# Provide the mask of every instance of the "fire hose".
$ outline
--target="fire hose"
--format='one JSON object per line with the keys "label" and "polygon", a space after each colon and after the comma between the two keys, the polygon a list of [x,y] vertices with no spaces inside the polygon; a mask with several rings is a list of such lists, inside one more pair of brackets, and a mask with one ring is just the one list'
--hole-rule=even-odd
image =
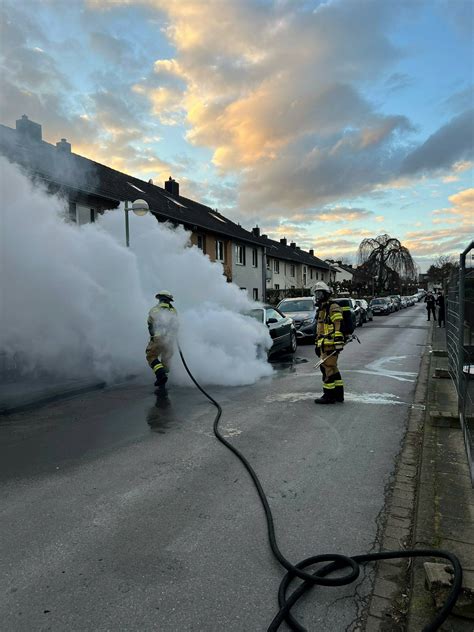
{"label": "fire hose", "polygon": [[[275,558],[287,571],[280,584],[278,595],[279,610],[269,626],[266,632],[276,632],[284,620],[293,632],[308,632],[295,618],[290,611],[302,596],[316,585],[327,586],[342,586],[354,582],[360,574],[360,566],[369,562],[401,558],[430,557],[441,558],[449,561],[453,568],[453,580],[451,589],[445,602],[432,621],[423,628],[422,632],[435,632],[447,618],[455,605],[462,586],[462,567],[457,557],[448,551],[433,549],[413,549],[389,551],[383,551],[376,553],[348,556],[334,553],[314,555],[294,564],[285,558],[277,545],[273,516],[265,492],[255,471],[245,456],[233,445],[223,437],[219,430],[219,422],[222,415],[222,408],[218,402],[201,387],[188,367],[180,347],[178,347],[182,362],[191,380],[199,390],[217,409],[213,425],[214,436],[239,459],[249,474],[255,486],[265,513],[270,547]],[[302,581],[291,594],[287,594],[291,584],[297,577]],[[346,575],[330,577],[331,573],[347,569]],[[310,572],[309,568],[322,563],[326,565]]]}

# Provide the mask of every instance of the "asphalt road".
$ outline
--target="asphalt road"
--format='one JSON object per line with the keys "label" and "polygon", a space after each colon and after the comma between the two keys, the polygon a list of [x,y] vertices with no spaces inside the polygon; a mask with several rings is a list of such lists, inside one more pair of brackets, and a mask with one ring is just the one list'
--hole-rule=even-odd
{"label": "asphalt road", "polygon": [[[110,631],[126,630],[170,632],[210,631],[265,632],[277,609],[277,591],[283,570],[270,554],[263,512],[249,477],[235,457],[213,438],[214,409],[195,388],[172,390],[168,408],[157,406],[149,383],[138,381],[12,416],[0,428],[1,539],[0,550],[2,631]],[[312,402],[322,389],[312,344],[299,347],[295,364],[276,364],[273,376],[249,387],[208,389],[223,405],[222,433],[247,456],[259,474],[273,511],[279,546],[292,562],[320,553],[360,554],[377,548],[378,529],[384,508],[384,495],[403,439],[421,358],[427,339],[426,312],[421,304],[373,321],[356,331],[362,342],[348,344],[339,363],[346,386],[346,403],[319,407]],[[370,570],[351,587],[315,589],[297,608],[298,619],[310,630],[329,632],[355,629],[370,586]]]}

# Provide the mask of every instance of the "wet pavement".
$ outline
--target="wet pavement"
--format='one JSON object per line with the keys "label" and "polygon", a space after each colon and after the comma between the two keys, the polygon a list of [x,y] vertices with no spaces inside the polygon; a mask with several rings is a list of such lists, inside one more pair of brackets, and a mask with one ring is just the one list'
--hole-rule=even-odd
{"label": "wet pavement", "polygon": [[[158,630],[165,632],[201,630],[238,632],[265,630],[276,611],[276,594],[283,571],[270,555],[263,513],[248,475],[234,456],[215,440],[212,429],[216,409],[194,388],[171,388],[168,400],[156,399],[146,378],[51,404],[37,410],[12,415],[0,426],[1,534],[1,565],[5,589],[0,600],[6,630]],[[361,341],[348,344],[339,362],[347,393],[344,405],[317,407],[312,400],[321,393],[321,380],[312,345],[299,346],[294,364],[283,358],[274,363],[274,374],[252,386],[207,389],[224,407],[220,431],[248,457],[260,476],[272,508],[281,550],[293,563],[309,555],[330,552],[356,554],[376,548],[385,493],[403,437],[428,330],[424,308],[419,305],[377,320],[356,331]],[[364,576],[353,587],[317,590],[298,607],[298,616],[309,629],[339,632],[359,620],[371,582]]]}

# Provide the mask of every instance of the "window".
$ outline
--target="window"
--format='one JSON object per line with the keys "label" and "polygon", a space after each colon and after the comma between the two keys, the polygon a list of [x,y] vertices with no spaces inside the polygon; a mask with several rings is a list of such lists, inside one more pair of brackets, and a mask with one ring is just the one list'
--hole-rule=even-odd
{"label": "window", "polygon": [[258,301],[258,288],[253,288],[253,299],[257,301]]}
{"label": "window", "polygon": [[253,248],[252,251],[252,266],[256,268],[258,267],[258,250],[257,248]]}
{"label": "window", "polygon": [[236,253],[236,261],[237,265],[240,265],[245,266],[246,264],[245,249],[246,251],[245,246],[241,245],[236,245],[235,249]]}
{"label": "window", "polygon": [[271,268],[271,259],[268,257],[267,256],[266,262],[266,266],[267,270],[270,270]]}
{"label": "window", "polygon": [[275,259],[274,262],[274,272],[278,274],[279,274],[279,260]]}
{"label": "window", "polygon": [[295,266],[296,265],[292,264],[290,266],[290,275],[291,277],[295,277]]}
{"label": "window", "polygon": [[216,260],[221,261],[219,262],[224,262],[224,242],[219,240],[216,240]]}
{"label": "window", "polygon": [[293,285],[292,284],[291,289],[295,289],[295,286]]}
{"label": "window", "polygon": [[282,320],[283,317],[274,309],[270,308],[271,309],[267,309],[266,314],[266,319],[267,321],[272,318],[276,319],[277,321]]}
{"label": "window", "polygon": [[95,222],[95,211],[92,207],[90,210],[90,222],[93,223]]}
{"label": "window", "polygon": [[70,202],[69,205],[69,220],[75,223],[77,222],[76,208],[76,204],[74,202]]}
{"label": "window", "polygon": [[279,284],[275,284],[274,287],[275,290],[279,290],[280,289],[280,285]]}
{"label": "window", "polygon": [[319,280],[319,272],[316,272],[316,280]]}
{"label": "window", "polygon": [[197,237],[197,247],[203,251],[204,253],[205,251],[205,236],[203,235],[198,234]]}
{"label": "window", "polygon": [[314,269],[310,268],[310,279],[313,279],[313,270]]}

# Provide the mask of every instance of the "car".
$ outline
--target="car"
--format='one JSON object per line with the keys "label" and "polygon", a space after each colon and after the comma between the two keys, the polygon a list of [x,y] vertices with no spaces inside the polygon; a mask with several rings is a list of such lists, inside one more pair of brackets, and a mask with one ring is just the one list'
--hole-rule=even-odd
{"label": "car", "polygon": [[298,340],[310,340],[314,342],[316,334],[317,314],[317,308],[313,297],[301,297],[297,298],[288,298],[281,300],[277,307],[279,311],[293,320],[295,327]]}
{"label": "car", "polygon": [[369,305],[365,299],[356,299],[356,303],[360,306],[362,310],[363,322],[365,323],[373,320],[373,313]]}
{"label": "car", "polygon": [[262,323],[266,324],[273,342],[268,354],[269,358],[277,353],[284,352],[290,354],[294,354],[297,349],[297,340],[296,329],[292,319],[282,313],[276,308],[267,304],[265,304],[248,311],[247,315],[252,317]]}
{"label": "car", "polygon": [[374,315],[381,315],[379,314],[387,315],[393,312],[392,304],[389,298],[382,297],[372,299],[370,303],[370,307]]}
{"label": "car", "polygon": [[387,298],[389,298],[394,302],[395,306],[395,311],[400,311],[398,310],[402,309],[402,303],[400,295],[391,295]]}

